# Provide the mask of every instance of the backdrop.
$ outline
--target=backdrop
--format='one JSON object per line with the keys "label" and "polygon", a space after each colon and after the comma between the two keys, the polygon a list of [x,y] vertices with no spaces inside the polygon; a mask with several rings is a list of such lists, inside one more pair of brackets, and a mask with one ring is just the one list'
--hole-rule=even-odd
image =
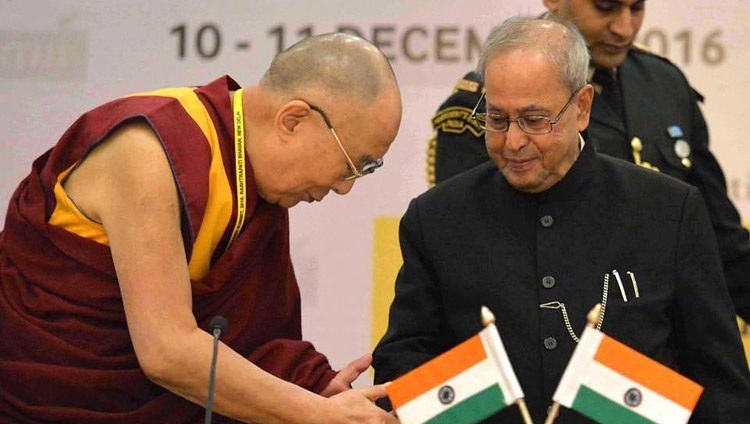
{"label": "backdrop", "polygon": [[[291,210],[293,256],[303,296],[304,335],[338,367],[371,350],[373,342],[382,336],[395,273],[400,260],[396,239],[397,222],[411,198],[427,189],[425,163],[431,116],[461,76],[476,65],[480,45],[495,23],[517,13],[538,14],[544,10],[540,0],[437,2],[429,0],[336,1],[241,0],[172,2],[161,0],[98,1],[68,0],[0,0],[0,219],[4,221],[6,205],[18,182],[28,173],[32,160],[53,145],[68,125],[84,111],[115,97],[165,86],[199,85],[227,73],[246,86],[255,83],[278,51],[307,36],[337,30],[352,31],[376,43],[391,60],[403,91],[404,113],[400,134],[385,160],[386,165],[373,176],[361,180],[347,197],[330,196],[321,204],[299,206]],[[745,0],[648,2],[647,18],[638,40],[682,66],[692,84],[707,97],[704,109],[712,136],[712,148],[725,170],[730,195],[746,218],[750,215],[750,145],[742,141],[750,129],[746,99],[750,97],[750,77],[743,65],[749,63],[750,3]],[[357,384],[369,383],[365,376]]]}

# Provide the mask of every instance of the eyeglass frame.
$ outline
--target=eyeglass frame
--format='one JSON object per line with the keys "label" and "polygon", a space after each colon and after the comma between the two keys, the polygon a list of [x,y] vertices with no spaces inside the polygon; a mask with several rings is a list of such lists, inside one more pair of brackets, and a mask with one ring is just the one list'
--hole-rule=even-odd
{"label": "eyeglass frame", "polygon": [[361,170],[356,168],[351,158],[344,147],[331,123],[331,122],[326,113],[319,107],[308,101],[301,99],[296,99],[304,102],[313,110],[320,114],[337,143],[345,157],[348,165],[352,174],[344,178],[344,181],[351,181],[373,173],[377,169],[383,166],[383,159],[381,158],[374,160],[363,165]]}
{"label": "eyeglass frame", "polygon": [[[585,84],[574,91],[560,112],[556,116],[554,119],[540,115],[533,115],[523,116],[513,119],[508,116],[504,117],[508,127],[504,130],[491,130],[486,127],[486,117],[490,113],[476,113],[482,101],[485,97],[486,92],[483,92],[471,113],[471,118],[477,122],[481,128],[490,133],[508,133],[511,123],[515,122],[524,133],[531,135],[542,135],[551,133],[554,125],[556,125],[573,102],[573,100],[576,96],[585,86]],[[528,118],[532,118],[545,119],[549,125],[549,130],[544,132],[530,132],[520,123]],[[479,115],[485,116],[485,123],[476,117],[481,116]],[[500,114],[492,114],[494,115],[503,116]]]}

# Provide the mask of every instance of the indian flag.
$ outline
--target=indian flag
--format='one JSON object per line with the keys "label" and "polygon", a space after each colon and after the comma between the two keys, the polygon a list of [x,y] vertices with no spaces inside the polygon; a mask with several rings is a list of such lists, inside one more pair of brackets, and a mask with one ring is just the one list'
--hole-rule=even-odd
{"label": "indian flag", "polygon": [[387,386],[388,396],[402,424],[470,424],[479,422],[524,396],[511,365],[495,325],[491,323],[477,335],[397,379]]}
{"label": "indian flag", "polygon": [[606,335],[587,326],[555,392],[553,399],[563,406],[573,409],[601,423],[613,424],[626,423],[630,424],[647,423],[671,424],[687,423],[703,390],[701,386],[659,363]]}

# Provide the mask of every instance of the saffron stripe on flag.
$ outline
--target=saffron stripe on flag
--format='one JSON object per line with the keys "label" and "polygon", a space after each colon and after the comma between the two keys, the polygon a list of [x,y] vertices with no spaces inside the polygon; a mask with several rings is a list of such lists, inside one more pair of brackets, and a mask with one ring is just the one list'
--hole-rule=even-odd
{"label": "saffron stripe on flag", "polygon": [[494,414],[505,406],[502,392],[499,386],[493,385],[479,392],[473,396],[455,405],[451,408],[429,420],[424,424],[446,424],[473,423],[478,422]]}
{"label": "saffron stripe on flag", "polygon": [[[575,404],[580,391],[584,387],[615,403],[654,422],[685,423],[689,420],[691,414],[689,409],[634,381],[601,363],[593,361],[585,374],[580,376],[581,387],[576,395],[572,408],[576,408]],[[633,406],[626,406],[626,393],[634,388],[639,392],[632,394],[639,395],[638,402],[633,402]]]}
{"label": "saffron stripe on flag", "polygon": [[573,409],[601,423],[616,424],[654,424],[654,422],[645,418],[640,415],[633,412],[627,408],[604,397],[584,386],[581,386],[573,404]]}
{"label": "saffron stripe on flag", "polygon": [[[487,358],[450,379],[444,381],[401,406],[396,409],[401,422],[405,424],[412,423],[424,423],[452,408],[456,407],[466,400],[489,387],[498,386],[499,370],[491,359]],[[440,390],[448,387],[452,390],[453,398],[451,402],[443,403],[440,398]],[[499,402],[494,404],[494,409],[499,410],[506,406],[506,399],[502,395]],[[386,387],[390,397],[392,383]]]}
{"label": "saffron stripe on flag", "polygon": [[388,385],[388,395],[394,408],[400,407],[430,389],[456,376],[465,370],[487,358],[480,336],[476,335],[448,351],[406,374]]}
{"label": "saffron stripe on flag", "polygon": [[694,408],[703,390],[701,386],[663,365],[655,361],[610,337],[604,336],[594,359],[615,371],[656,392],[689,410]]}

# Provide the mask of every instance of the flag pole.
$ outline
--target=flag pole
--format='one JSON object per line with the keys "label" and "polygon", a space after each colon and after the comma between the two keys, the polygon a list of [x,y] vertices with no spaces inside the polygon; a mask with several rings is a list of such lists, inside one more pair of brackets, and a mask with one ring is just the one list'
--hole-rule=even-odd
{"label": "flag pole", "polygon": [[559,403],[555,401],[552,405],[549,411],[544,424],[553,424],[559,413],[560,404]]}
{"label": "flag pole", "polygon": [[[481,306],[481,316],[483,325],[487,327],[495,324],[496,320],[494,315],[487,306]],[[524,424],[533,424],[532,420],[527,407],[523,398],[519,398],[515,403],[518,407],[522,416]]]}
{"label": "flag pole", "polygon": [[[587,327],[591,328],[595,328],[599,320],[600,316],[601,307],[601,303],[597,303],[590,311],[587,315]],[[559,413],[560,405],[557,401],[554,401],[549,411],[546,419],[544,424],[553,424],[557,417]]]}
{"label": "flag pole", "polygon": [[533,424],[531,417],[524,400],[525,399],[521,398],[516,401],[516,403],[518,406],[522,416],[524,423],[525,424]]}

